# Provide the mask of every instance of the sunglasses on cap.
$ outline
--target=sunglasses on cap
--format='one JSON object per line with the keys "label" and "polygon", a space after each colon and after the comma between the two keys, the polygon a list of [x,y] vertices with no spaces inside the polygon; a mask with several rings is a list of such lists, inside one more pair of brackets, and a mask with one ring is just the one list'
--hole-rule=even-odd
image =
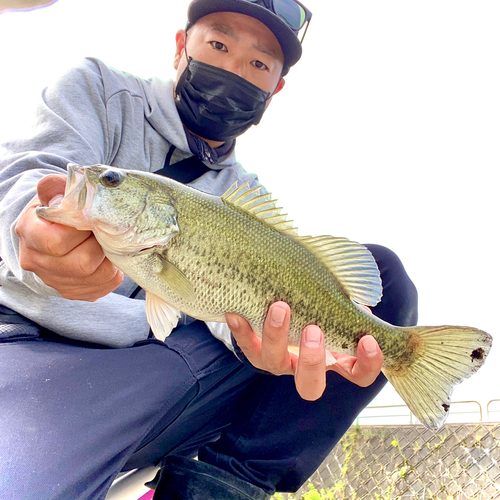
{"label": "sunglasses on cap", "polygon": [[302,42],[307,31],[307,28],[312,17],[312,13],[302,4],[296,0],[243,0],[250,3],[254,3],[262,6],[271,11],[294,31],[299,32],[307,22],[307,27],[302,36],[301,41]]}

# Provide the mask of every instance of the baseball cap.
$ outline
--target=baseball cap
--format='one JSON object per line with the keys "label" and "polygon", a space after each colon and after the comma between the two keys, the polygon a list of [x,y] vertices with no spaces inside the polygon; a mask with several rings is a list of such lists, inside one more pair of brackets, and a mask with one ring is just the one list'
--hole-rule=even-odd
{"label": "baseball cap", "polygon": [[265,24],[275,35],[283,51],[285,62],[285,67],[289,68],[298,62],[302,54],[302,45],[299,39],[299,31],[311,21],[312,13],[304,6],[295,0],[193,0],[190,4],[188,10],[188,28],[204,16],[218,12],[235,12],[253,17]]}

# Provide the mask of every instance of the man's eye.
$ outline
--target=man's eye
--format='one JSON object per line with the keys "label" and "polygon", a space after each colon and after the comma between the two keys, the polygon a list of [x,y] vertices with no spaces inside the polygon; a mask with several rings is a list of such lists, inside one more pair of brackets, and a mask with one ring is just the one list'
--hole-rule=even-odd
{"label": "man's eye", "polygon": [[227,47],[222,43],[217,41],[212,41],[211,44],[214,49],[220,51],[227,51]]}
{"label": "man's eye", "polygon": [[256,60],[251,63],[258,69],[263,70],[267,70],[268,68],[265,64],[260,61]]}

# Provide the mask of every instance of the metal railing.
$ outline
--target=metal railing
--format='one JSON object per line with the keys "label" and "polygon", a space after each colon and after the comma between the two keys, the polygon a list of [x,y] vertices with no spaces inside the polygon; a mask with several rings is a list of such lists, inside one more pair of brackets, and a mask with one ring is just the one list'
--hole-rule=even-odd
{"label": "metal railing", "polygon": [[[367,406],[358,416],[355,423],[359,425],[374,425],[419,424],[418,420],[404,403],[399,405]],[[468,401],[455,401],[451,403],[449,416],[447,420],[448,423],[473,422],[484,422],[484,414],[482,406],[478,401],[470,400]],[[486,411],[487,415],[487,421],[491,422],[496,421],[500,421],[500,399],[493,399],[488,402]],[[468,404],[468,407],[463,406]]]}
{"label": "metal railing", "polygon": [[[497,420],[495,421],[500,421],[499,416],[500,418],[500,399],[493,399],[488,402],[487,406],[487,410],[488,420],[490,421],[494,421],[491,417],[492,412],[497,414]],[[495,402],[498,409],[492,410],[490,410],[490,405]]]}

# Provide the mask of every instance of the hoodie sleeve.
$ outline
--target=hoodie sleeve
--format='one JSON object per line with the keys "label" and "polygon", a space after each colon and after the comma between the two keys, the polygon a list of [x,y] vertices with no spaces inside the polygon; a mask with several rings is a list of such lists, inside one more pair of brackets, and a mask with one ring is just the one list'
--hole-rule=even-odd
{"label": "hoodie sleeve", "polygon": [[0,146],[0,256],[15,277],[36,292],[46,295],[54,295],[55,291],[48,287],[35,275],[20,268],[18,257],[19,242],[14,229],[19,216],[26,205],[36,194],[36,186],[42,176],[53,173],[65,173],[67,164],[71,162],[81,164],[105,163],[108,147],[106,140],[106,106],[101,74],[97,63],[86,59],[80,66],[70,71],[52,86],[43,91],[41,101],[36,111],[35,123],[29,134],[19,139],[10,141]]}

